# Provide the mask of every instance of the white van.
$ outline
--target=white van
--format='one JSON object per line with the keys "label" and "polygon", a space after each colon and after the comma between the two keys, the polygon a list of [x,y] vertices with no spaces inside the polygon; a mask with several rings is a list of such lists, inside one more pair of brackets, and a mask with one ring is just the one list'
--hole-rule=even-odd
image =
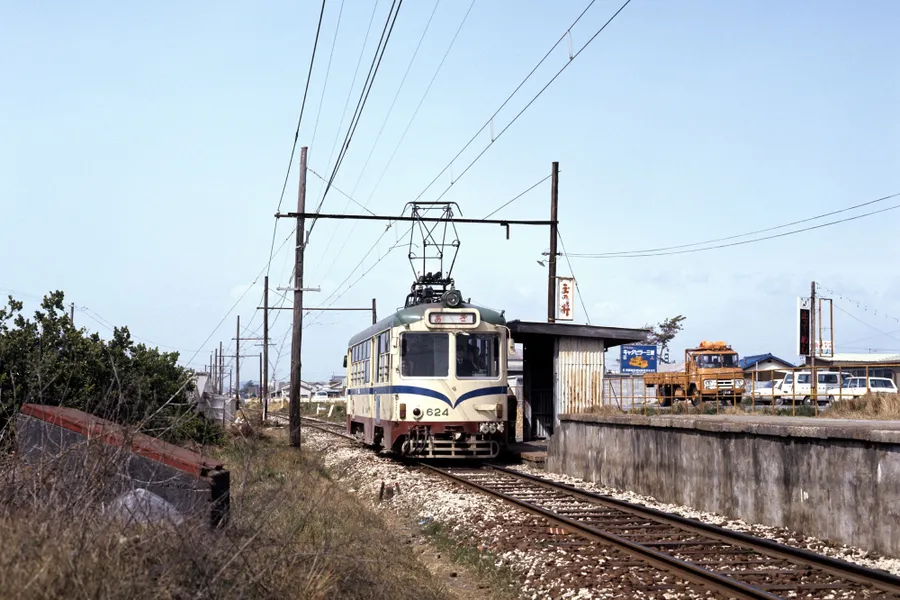
{"label": "white van", "polygon": [[[811,403],[812,381],[812,371],[798,371],[786,374],[776,395],[776,404],[790,404],[796,402]],[[837,372],[817,370],[817,400],[820,405],[827,405],[829,396],[836,396],[839,392],[843,374]]]}

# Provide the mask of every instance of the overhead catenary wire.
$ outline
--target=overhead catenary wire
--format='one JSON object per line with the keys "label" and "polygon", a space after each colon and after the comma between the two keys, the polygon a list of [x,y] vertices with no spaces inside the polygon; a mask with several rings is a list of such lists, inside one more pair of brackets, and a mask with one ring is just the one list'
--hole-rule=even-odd
{"label": "overhead catenary wire", "polygon": [[[337,146],[343,126],[347,116],[347,111],[356,81],[357,80],[368,40],[380,0],[376,0],[373,4],[372,10],[367,28],[359,54],[353,78],[347,92],[344,106],[341,112],[342,117],[335,134],[331,150],[326,165],[325,172],[331,169],[334,152]],[[328,181],[323,179],[323,185],[319,187],[320,191],[324,189],[324,185]]]}
{"label": "overhead catenary wire", "polygon": [[650,252],[660,252],[700,246],[747,237],[753,235],[770,232],[840,214],[889,200],[898,197],[900,193],[896,193],[844,208],[820,214],[810,217],[775,226],[734,235],[686,244],[629,251],[617,251],[597,254],[596,256],[619,256],[629,254],[642,254]]}
{"label": "overhead catenary wire", "polygon": [[[326,306],[331,306],[335,303],[360,282],[366,276],[373,271],[375,267],[400,245],[392,245],[383,255],[379,256],[371,266],[367,269],[354,281],[348,287],[338,294],[338,292],[353,276],[375,249],[393,224],[391,221],[376,241],[348,275],[322,303],[331,302]],[[511,200],[506,202],[503,206],[507,206],[513,201],[521,197],[526,193],[534,189],[548,178],[546,176],[539,181],[531,185],[524,191],[519,193]],[[402,235],[404,236],[410,232],[415,224],[413,223]]]}
{"label": "overhead catenary wire", "polygon": [[[490,141],[449,184],[434,201],[440,201],[452,188],[485,154],[508,129],[512,126],[576,59],[608,26],[624,9],[632,0],[626,0],[620,7],[569,59],[553,76],[497,134],[492,136]],[[497,110],[447,165],[426,187],[416,198],[418,200],[455,162],[485,128],[492,124],[495,117],[531,76],[555,48],[568,36],[570,31],[593,4],[594,0],[592,1],[541,60]]]}
{"label": "overhead catenary wire", "polygon": [[[769,240],[776,239],[840,224],[883,213],[900,208],[900,203],[886,208],[820,224],[778,234],[734,242],[698,248],[660,252],[648,252],[641,254],[615,255],[603,254],[570,253],[566,255],[573,258],[596,259],[617,259],[640,258],[694,253],[743,245]],[[900,193],[892,195],[900,196]]]}
{"label": "overhead catenary wire", "polygon": [[341,0],[333,39],[326,68],[325,78],[323,84],[318,104],[312,137],[309,146],[315,149],[315,141],[318,129],[321,112],[324,103],[324,99],[328,84],[334,52],[340,29],[344,5],[344,0]]}
{"label": "overhead catenary wire", "polygon": [[[292,167],[300,132],[307,97],[309,89],[322,22],[325,8],[326,0],[322,0],[316,33],[310,60],[306,82],[299,115],[283,185],[276,212],[280,212],[281,207],[287,187]],[[266,275],[268,275],[274,251],[274,246],[277,233],[277,220],[274,224],[269,257],[265,271]]]}
{"label": "overhead catenary wire", "polygon": [[[349,199],[343,210],[344,213],[349,208],[351,196],[355,194],[358,187],[376,149],[389,119],[406,82],[408,76],[421,48],[423,42],[428,32],[436,12],[441,0],[436,0],[435,4],[416,47],[407,65],[407,67],[384,118],[368,155],[361,169],[354,185],[349,195],[340,192]],[[327,255],[336,234],[337,229],[334,229],[324,248],[323,254]],[[360,205],[364,210],[368,210],[365,205]]]}
{"label": "overhead catenary wire", "polygon": [[[397,19],[403,0],[394,0],[385,23],[385,27],[374,56],[372,64],[361,94],[355,111],[340,151],[329,179],[315,212],[320,212],[330,189],[346,155],[368,99]],[[314,229],[317,220],[313,218],[306,236],[307,243]]]}
{"label": "overhead catenary wire", "polygon": [[[437,67],[410,118],[407,123],[390,156],[365,202],[360,206],[367,207],[375,194],[412,125],[449,55],[475,4],[475,0],[472,0],[462,20],[456,30]],[[335,255],[327,269],[324,278],[328,276],[336,263],[337,257],[341,255],[358,224],[354,222],[339,251]]]}
{"label": "overhead catenary wire", "polygon": [[453,164],[462,154],[477,138],[484,130],[490,126],[494,119],[525,84],[550,55],[568,35],[571,30],[580,20],[588,10],[592,7],[596,0],[591,0],[574,21],[531,70],[525,77],[507,97],[500,106],[471,137],[447,165],[439,172],[435,176],[416,197],[417,199],[424,195],[439,178],[451,168]]}

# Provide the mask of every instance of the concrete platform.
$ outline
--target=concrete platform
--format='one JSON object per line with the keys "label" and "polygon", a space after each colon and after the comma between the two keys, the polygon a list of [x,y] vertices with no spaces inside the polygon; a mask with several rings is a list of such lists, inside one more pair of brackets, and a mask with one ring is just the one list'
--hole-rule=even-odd
{"label": "concrete platform", "polygon": [[570,414],[560,416],[561,420],[636,426],[687,429],[710,432],[739,433],[785,437],[856,440],[883,443],[900,443],[900,420],[867,420],[835,419],[812,417],[790,417],[751,415],[614,415]]}
{"label": "concrete platform", "polygon": [[509,445],[507,452],[508,456],[513,459],[518,459],[528,463],[532,463],[536,466],[543,466],[546,460],[548,443],[547,440],[537,440],[526,442],[516,442]]}
{"label": "concrete platform", "polygon": [[886,421],[744,415],[574,415],[562,415],[549,445],[546,462],[547,470],[656,498],[662,502],[682,505],[716,514],[777,527],[895,557],[900,556],[900,421]]}

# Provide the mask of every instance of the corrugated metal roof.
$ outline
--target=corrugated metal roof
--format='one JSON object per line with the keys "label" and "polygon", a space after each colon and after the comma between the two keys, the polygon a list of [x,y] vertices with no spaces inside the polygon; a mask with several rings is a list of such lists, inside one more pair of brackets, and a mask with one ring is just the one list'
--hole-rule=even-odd
{"label": "corrugated metal roof", "polygon": [[900,363],[900,354],[848,353],[837,353],[831,356],[818,356],[816,361],[835,362],[848,362],[871,363]]}

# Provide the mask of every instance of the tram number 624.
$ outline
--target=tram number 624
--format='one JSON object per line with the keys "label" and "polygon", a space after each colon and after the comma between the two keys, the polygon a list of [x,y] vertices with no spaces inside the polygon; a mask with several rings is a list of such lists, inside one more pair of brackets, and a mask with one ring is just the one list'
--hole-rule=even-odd
{"label": "tram number 624", "polygon": [[427,408],[426,411],[426,416],[449,416],[449,408]]}

